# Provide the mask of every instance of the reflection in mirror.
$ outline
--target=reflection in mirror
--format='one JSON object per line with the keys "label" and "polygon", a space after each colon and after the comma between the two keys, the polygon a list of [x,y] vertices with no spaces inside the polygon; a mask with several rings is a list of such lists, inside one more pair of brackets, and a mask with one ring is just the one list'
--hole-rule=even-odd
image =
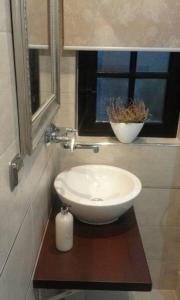
{"label": "reflection in mirror", "polygon": [[31,110],[33,115],[39,108],[41,106],[46,102],[46,100],[50,98],[53,92],[52,85],[51,58],[50,53],[50,49],[39,50],[37,49],[29,49],[29,60],[30,76],[31,98]]}
{"label": "reflection in mirror", "polygon": [[54,93],[52,83],[52,65],[51,56],[52,58],[50,43],[50,6],[48,0],[26,0],[27,20],[28,49],[29,55],[30,84],[31,100],[31,108],[32,114],[36,113],[37,111],[52,95]]}

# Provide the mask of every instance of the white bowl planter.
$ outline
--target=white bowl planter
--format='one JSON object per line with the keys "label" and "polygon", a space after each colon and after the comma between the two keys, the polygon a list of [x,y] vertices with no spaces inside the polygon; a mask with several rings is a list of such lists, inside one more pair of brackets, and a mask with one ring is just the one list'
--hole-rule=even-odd
{"label": "white bowl planter", "polygon": [[138,135],[142,128],[144,124],[145,123],[116,123],[110,122],[111,125],[115,135],[120,142],[125,143],[130,143],[135,140],[135,139]]}

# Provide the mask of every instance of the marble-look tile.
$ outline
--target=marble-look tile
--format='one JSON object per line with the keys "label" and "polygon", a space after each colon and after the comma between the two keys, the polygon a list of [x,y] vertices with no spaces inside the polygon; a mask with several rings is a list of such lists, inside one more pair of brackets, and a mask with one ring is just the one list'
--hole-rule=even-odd
{"label": "marble-look tile", "polygon": [[[39,299],[37,300],[47,300],[54,297],[58,299],[58,295],[61,295],[62,292],[65,292],[65,290],[46,289],[40,289],[39,292]],[[86,300],[85,295],[86,294],[82,291],[76,291],[78,292],[72,295],[73,296],[68,296],[68,299],[71,300]],[[32,300],[30,299],[32,298],[28,299],[26,300]],[[67,298],[62,298],[65,299]]]}
{"label": "marble-look tile", "polygon": [[142,239],[146,254],[148,259],[159,259],[159,260],[164,262],[168,261],[175,262],[179,263],[180,261],[180,236],[179,231],[180,233],[180,227],[166,226],[142,226],[140,227],[140,231],[142,238]]}
{"label": "marble-look tile", "polygon": [[0,279],[1,293],[1,299],[13,300],[17,299],[20,300],[24,300],[26,295],[33,269],[32,238],[32,223],[29,210],[23,222],[16,240],[14,244],[7,263],[3,273]]}
{"label": "marble-look tile", "polygon": [[92,291],[90,290],[85,292],[86,298],[84,299],[89,300],[97,300],[101,299],[106,300],[112,299],[110,300],[119,300],[117,299],[126,300],[130,300],[130,296],[128,292],[114,291]]}
{"label": "marble-look tile", "polygon": [[86,296],[86,300],[97,300],[101,299],[106,300],[112,299],[110,300],[120,300],[118,299],[125,300],[176,300],[175,295],[173,291],[159,290],[153,290],[150,292],[130,292],[110,291],[89,291],[85,292]]}
{"label": "marble-look tile", "polygon": [[[1,139],[0,146],[0,155],[2,155],[12,143],[13,142],[18,139],[18,126],[16,100],[16,96],[15,98],[14,92],[9,85],[9,89],[4,90],[0,90],[0,105],[1,109],[0,128],[0,135]],[[4,75],[0,73],[0,81],[2,76]],[[5,100],[7,102],[4,104]]]}
{"label": "marble-look tile", "polygon": [[51,192],[50,181],[51,177],[49,173],[49,169],[50,168],[46,167],[39,181],[38,188],[36,195],[32,201],[31,206],[31,210],[33,225],[33,241],[34,259],[36,259],[45,229],[47,224],[50,211],[50,207],[49,202],[50,202]]}
{"label": "marble-look tile", "polygon": [[71,93],[65,93],[61,91],[60,104],[60,108],[57,114],[55,119],[55,123],[60,127],[75,127],[75,94]]}
{"label": "marble-look tile", "polygon": [[60,68],[61,74],[75,74],[76,70],[76,55],[77,55],[75,51],[63,51],[61,56],[60,59]]}
{"label": "marble-look tile", "polygon": [[10,22],[11,24],[10,17],[10,5],[9,1],[5,0],[1,0],[0,3],[0,32],[4,32],[11,31],[11,26]]}
{"label": "marble-look tile", "polygon": [[[58,124],[60,124],[60,126],[64,125],[65,123],[65,127],[71,127],[68,122],[72,123],[71,124],[75,122],[75,107],[72,103],[64,102],[64,100],[61,104],[60,109],[58,113]],[[68,102],[68,97],[67,100]]]}
{"label": "marble-look tile", "polygon": [[51,96],[52,94],[51,89],[52,91],[51,80],[52,80],[51,77],[51,73],[41,71],[40,76],[40,91],[43,92],[48,92]]}
{"label": "marble-look tile", "polygon": [[168,260],[163,262],[159,260],[153,259],[148,259],[148,263],[152,280],[153,284],[153,288],[157,289],[172,290],[176,290],[178,281],[178,275],[180,267],[180,263],[179,262],[169,261]]}
{"label": "marble-look tile", "polygon": [[166,287],[164,288],[163,282],[165,273],[165,263],[159,260],[153,259],[148,259],[148,264],[151,277],[153,286],[154,289],[166,289]]}
{"label": "marble-look tile", "polygon": [[144,188],[136,199],[134,205],[137,218],[139,225],[152,226],[164,225],[169,226],[180,226],[180,217],[179,219],[180,211],[180,189],[161,189],[157,188],[153,189]]}
{"label": "marble-look tile", "polygon": [[4,156],[0,156],[0,166],[1,164],[0,172],[0,189],[1,193],[0,202],[0,226],[1,230],[0,239],[0,274],[5,263],[10,250],[14,240],[18,231],[18,229],[14,223],[15,222],[17,222],[16,212],[17,208],[20,212],[20,210],[18,206],[14,212],[15,204],[15,193],[12,195],[9,184],[9,168],[8,163],[10,162],[17,152],[17,146],[14,142],[3,155]]}
{"label": "marble-look tile", "polygon": [[99,153],[95,154],[90,150],[75,150],[72,154],[66,150],[63,150],[60,146],[60,155],[63,156],[63,160],[61,160],[61,170],[70,167],[87,163],[94,164],[108,164],[123,168],[124,168],[137,175],[140,179],[144,187],[174,187],[172,186],[180,187],[180,151],[179,147],[157,146],[146,146],[131,144],[133,145],[128,145],[117,143],[118,144],[100,146],[100,150]]}
{"label": "marble-look tile", "polygon": [[25,300],[39,300],[38,297],[38,291],[34,289],[31,287],[28,291],[27,295]]}
{"label": "marble-look tile", "polygon": [[[0,128],[0,135],[1,139],[0,146],[0,154],[1,156],[12,143],[13,142],[18,139],[18,126],[17,121],[18,123],[17,116],[17,109],[15,106],[16,102],[16,99],[13,94],[11,89],[5,91],[1,90],[0,91],[0,105],[1,109]],[[6,103],[4,106],[4,101],[6,101]],[[1,79],[1,73],[0,75],[0,81]]]}
{"label": "marble-look tile", "polygon": [[165,265],[165,267],[164,272],[162,285],[164,289],[165,288],[171,290],[171,289],[175,290],[177,288],[178,280],[178,275],[180,268],[180,264],[179,262],[167,261]]}
{"label": "marble-look tile", "polygon": [[8,73],[10,74],[12,72],[13,62],[12,37],[11,33],[7,32],[0,32],[0,72],[3,73]]}
{"label": "marble-look tile", "polygon": [[[72,115],[71,115],[68,113],[69,109],[66,110],[65,108],[64,113],[60,112],[62,113],[59,113],[56,119],[57,120],[56,123],[58,126],[63,127],[70,127],[74,128],[75,126],[75,117]],[[73,110],[72,108],[71,111]]]}
{"label": "marble-look tile", "polygon": [[27,157],[24,161],[24,167],[20,174],[20,180],[19,184],[13,192],[10,191],[9,180],[9,163],[18,151],[16,144],[15,142],[0,158],[0,163],[1,167],[0,172],[0,188],[1,192],[0,205],[0,226],[1,230],[0,241],[0,259],[2,259],[0,262],[0,272],[3,268],[10,249],[12,246],[17,233],[21,225],[23,218],[26,213],[31,201],[35,196],[38,190],[39,180],[45,169],[50,158],[51,148],[47,148],[43,145],[39,145],[39,146],[36,150],[31,157]]}
{"label": "marble-look tile", "polygon": [[76,86],[76,82],[75,73],[70,74],[62,73],[61,72],[60,85],[61,89],[61,93],[67,93],[74,94],[75,96],[76,89],[75,84]]}
{"label": "marble-look tile", "polygon": [[75,1],[77,0],[66,0],[64,3],[64,45],[67,46],[82,47],[82,46],[91,47],[136,47],[140,48],[144,47],[167,48],[180,48],[180,35],[177,29],[180,26],[179,17],[180,4],[178,0],[174,0],[172,6],[172,2],[168,0],[155,0],[149,1],[143,0],[139,0],[132,4],[131,2],[124,0],[115,0],[111,1],[105,0],[93,0],[89,1],[83,0]]}
{"label": "marble-look tile", "polygon": [[18,126],[17,113],[16,94],[15,85],[14,68],[12,48],[12,40],[11,33],[0,32],[0,105],[1,109],[0,128],[0,134],[1,138],[0,147],[0,156],[14,140],[18,138]]}
{"label": "marble-look tile", "polygon": [[148,259],[155,259],[160,261],[164,261],[167,257],[167,250],[166,243],[166,239],[164,235],[163,229],[161,227],[155,226],[150,227],[146,226],[147,227],[143,226],[139,227],[140,231],[144,248],[145,249],[145,253]]}
{"label": "marble-look tile", "polygon": [[[70,110],[72,110],[73,107],[74,109],[76,104],[75,101],[75,94],[71,93],[66,92],[68,93],[61,92],[61,100],[60,98],[61,102],[60,105],[61,105],[57,115],[60,114],[61,114],[61,109],[62,107],[66,108],[65,107]],[[75,117],[75,111],[71,113],[73,113],[74,114],[70,117]]]}
{"label": "marble-look tile", "polygon": [[130,295],[130,299],[128,300],[176,300],[175,292],[172,290],[155,290],[155,289],[150,292],[135,292],[129,293]]}

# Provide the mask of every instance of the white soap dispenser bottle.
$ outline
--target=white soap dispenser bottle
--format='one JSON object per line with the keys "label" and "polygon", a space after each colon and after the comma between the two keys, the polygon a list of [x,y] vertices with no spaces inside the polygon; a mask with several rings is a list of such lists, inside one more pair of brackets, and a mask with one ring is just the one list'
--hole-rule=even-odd
{"label": "white soap dispenser bottle", "polygon": [[72,248],[73,244],[73,217],[71,213],[69,211],[68,207],[62,207],[61,210],[61,212],[56,215],[55,222],[56,240],[56,248],[59,250],[64,252],[69,250]]}

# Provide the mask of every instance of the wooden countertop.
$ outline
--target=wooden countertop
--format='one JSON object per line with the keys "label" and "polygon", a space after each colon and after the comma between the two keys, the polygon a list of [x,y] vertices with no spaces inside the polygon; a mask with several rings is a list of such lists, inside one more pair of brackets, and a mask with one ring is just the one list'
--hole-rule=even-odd
{"label": "wooden countertop", "polygon": [[51,217],[45,236],[35,272],[33,283],[35,288],[79,289],[86,290],[86,289],[99,290],[150,291],[152,287],[151,280],[135,216],[133,208],[131,209],[116,222],[108,225],[99,226],[87,225],[76,220],[74,226],[74,247],[68,252],[63,253],[56,250],[55,243],[55,227],[54,218]]}

